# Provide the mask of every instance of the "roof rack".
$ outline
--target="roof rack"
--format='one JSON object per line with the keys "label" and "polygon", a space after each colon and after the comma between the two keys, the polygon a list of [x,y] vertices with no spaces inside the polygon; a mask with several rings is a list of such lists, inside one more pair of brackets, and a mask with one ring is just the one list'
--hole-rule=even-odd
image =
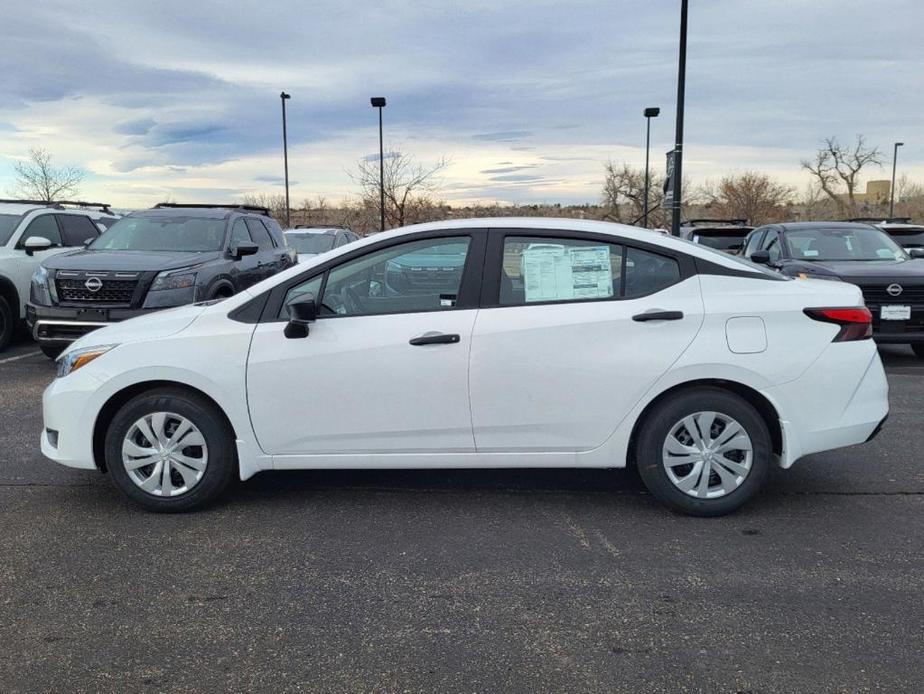
{"label": "roof rack", "polygon": [[856,218],[852,218],[848,221],[859,223],[880,223],[907,224],[911,223],[911,217],[858,217]]}
{"label": "roof rack", "polygon": [[684,224],[688,226],[696,226],[702,224],[726,224],[740,226],[748,226],[748,220],[739,218],[735,219],[715,219],[701,218],[699,219],[694,219],[686,221]]}
{"label": "roof rack", "polygon": [[185,208],[202,209],[221,209],[240,210],[259,213],[270,217],[270,210],[266,207],[247,204],[215,204],[193,203],[177,203],[163,202],[155,205],[153,209],[181,209]]}
{"label": "roof rack", "polygon": [[110,205],[106,203],[98,203],[68,200],[54,201],[48,201],[25,199],[0,199],[0,203],[6,203],[34,205],[59,209],[63,209],[65,205],[69,205],[86,208],[98,208],[104,212],[111,213]]}

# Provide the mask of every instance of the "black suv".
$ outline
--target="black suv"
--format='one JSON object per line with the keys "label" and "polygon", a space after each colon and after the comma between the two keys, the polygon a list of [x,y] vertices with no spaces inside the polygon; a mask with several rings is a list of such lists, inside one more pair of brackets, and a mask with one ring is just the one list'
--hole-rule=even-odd
{"label": "black suv", "polygon": [[680,237],[706,246],[732,254],[737,254],[741,251],[745,239],[753,227],[747,225],[747,219],[695,219],[685,222],[680,229]]}
{"label": "black suv", "polygon": [[873,317],[873,337],[878,343],[909,343],[917,356],[924,359],[924,259],[924,249],[904,249],[879,228],[866,224],[839,222],[802,222],[768,225],[757,228],[747,238],[743,253],[744,257],[754,262],[770,266],[788,276],[845,281],[859,286]]}
{"label": "black suv", "polygon": [[161,203],[156,208],[127,215],[83,249],[54,256],[45,260],[33,279],[26,319],[44,353],[54,359],[69,342],[103,325],[161,309],[199,301],[226,298],[296,263],[294,252],[286,246],[282,231],[265,208],[242,205],[186,205]]}

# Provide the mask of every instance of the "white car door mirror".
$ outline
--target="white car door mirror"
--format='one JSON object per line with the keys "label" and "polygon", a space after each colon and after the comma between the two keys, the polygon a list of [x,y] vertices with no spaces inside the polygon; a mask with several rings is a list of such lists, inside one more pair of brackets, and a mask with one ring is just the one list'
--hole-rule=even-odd
{"label": "white car door mirror", "polygon": [[286,306],[287,311],[289,315],[289,321],[286,326],[284,331],[285,337],[290,339],[307,337],[309,333],[309,324],[315,321],[318,313],[315,299],[313,294],[305,294],[297,297]]}
{"label": "white car door mirror", "polygon": [[32,256],[35,252],[47,250],[52,247],[52,243],[48,238],[37,236],[31,236],[24,242],[23,247],[27,255]]}

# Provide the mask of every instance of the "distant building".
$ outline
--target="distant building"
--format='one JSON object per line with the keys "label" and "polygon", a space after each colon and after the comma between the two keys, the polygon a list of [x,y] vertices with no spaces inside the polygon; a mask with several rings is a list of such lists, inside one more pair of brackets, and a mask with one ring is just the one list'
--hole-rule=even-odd
{"label": "distant building", "polygon": [[[867,182],[865,194],[857,192],[854,196],[856,203],[863,205],[882,205],[888,203],[890,194],[890,189],[891,185],[889,180],[872,180]],[[849,202],[847,194],[840,194],[839,197],[845,203]]]}

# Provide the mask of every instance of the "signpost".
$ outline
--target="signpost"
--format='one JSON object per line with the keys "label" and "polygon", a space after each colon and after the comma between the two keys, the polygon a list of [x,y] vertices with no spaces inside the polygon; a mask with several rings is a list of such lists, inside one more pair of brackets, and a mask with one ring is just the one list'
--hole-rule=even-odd
{"label": "signpost", "polygon": [[675,183],[675,159],[676,153],[674,149],[666,153],[666,175],[663,187],[663,195],[661,203],[662,209],[669,210],[673,208],[673,202]]}

